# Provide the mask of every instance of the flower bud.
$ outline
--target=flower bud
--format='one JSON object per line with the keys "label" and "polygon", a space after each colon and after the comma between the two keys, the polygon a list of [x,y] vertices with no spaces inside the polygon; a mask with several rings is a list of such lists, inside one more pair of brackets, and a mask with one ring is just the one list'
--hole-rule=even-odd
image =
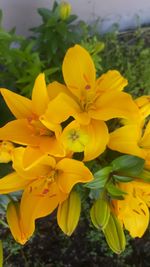
{"label": "flower bud", "polygon": [[80,215],[81,207],[81,202],[79,194],[75,191],[72,191],[67,199],[59,205],[57,213],[57,221],[59,226],[64,233],[69,236],[72,234],[76,227],[78,223]]}
{"label": "flower bud", "polygon": [[110,208],[106,200],[100,198],[98,199],[97,199],[95,203],[93,205],[91,209],[90,214],[92,222],[96,228],[100,229],[104,229],[106,226],[108,222],[110,214]]}
{"label": "flower bud", "polygon": [[20,214],[20,204],[17,202],[12,201],[8,204],[7,208],[7,212],[6,215],[8,224],[10,228],[10,230],[15,240],[19,243],[23,245],[26,243],[27,239],[23,230],[23,227]]}
{"label": "flower bud", "polygon": [[71,11],[71,5],[70,4],[66,2],[64,2],[60,3],[60,7],[59,5],[60,11],[60,17],[62,20],[66,20],[70,15]]}
{"label": "flower bud", "polygon": [[125,237],[121,223],[119,221],[116,216],[112,213],[111,212],[108,223],[104,230],[103,231],[107,242],[109,246],[112,250],[114,252],[117,254],[119,254],[124,251],[126,243]]}

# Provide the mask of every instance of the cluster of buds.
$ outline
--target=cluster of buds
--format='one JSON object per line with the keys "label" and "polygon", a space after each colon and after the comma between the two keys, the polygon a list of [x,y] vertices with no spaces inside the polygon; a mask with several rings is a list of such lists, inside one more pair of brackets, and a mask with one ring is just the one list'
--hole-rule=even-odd
{"label": "cluster of buds", "polygon": [[[1,142],[0,153],[0,162],[12,161],[12,172],[0,179],[0,194],[7,194],[22,190],[20,199],[16,202],[9,202],[7,210],[7,219],[11,232],[18,243],[25,244],[34,232],[36,219],[46,216],[57,209],[57,222],[63,232],[70,236],[77,226],[80,215],[82,194],[90,196],[91,209],[90,214],[92,223],[98,230],[102,230],[111,249],[116,253],[121,253],[125,248],[125,241],[124,228],[128,230],[132,237],[141,237],[147,228],[149,220],[150,194],[150,123],[148,119],[150,114],[150,96],[143,96],[134,100],[130,94],[122,92],[128,81],[117,70],[111,70],[97,78],[93,61],[89,53],[81,45],[76,45],[67,51],[63,62],[62,69],[64,80],[64,85],[56,81],[46,85],[44,73],[39,74],[35,82],[31,99],[26,98],[4,88],[0,89],[1,94],[16,119],[9,122],[0,128],[0,138]],[[106,156],[105,165],[94,172],[89,163],[99,161],[104,151]],[[66,18],[71,9],[63,5],[62,19]],[[109,156],[110,150],[119,152],[116,159],[116,153],[111,152],[111,160]],[[120,157],[120,153],[125,154]]]}

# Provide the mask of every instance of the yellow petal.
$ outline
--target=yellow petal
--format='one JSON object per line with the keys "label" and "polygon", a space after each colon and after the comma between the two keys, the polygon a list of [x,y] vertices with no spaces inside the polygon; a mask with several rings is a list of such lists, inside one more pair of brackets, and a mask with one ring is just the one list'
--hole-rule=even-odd
{"label": "yellow petal", "polygon": [[69,96],[73,97],[73,96],[66,86],[58,82],[55,81],[53,82],[49,84],[48,84],[47,88],[49,99],[50,101],[56,97],[61,93],[67,94]]}
{"label": "yellow petal", "polygon": [[146,154],[144,151],[144,149],[140,148],[138,144],[140,139],[141,133],[142,135],[141,128],[135,125],[127,125],[125,126],[120,128],[116,130],[110,134],[110,140],[108,146],[110,149],[118,151],[122,153],[124,153],[137,156],[143,158],[145,158]]}
{"label": "yellow petal", "polygon": [[8,141],[4,141],[0,142],[0,163],[7,163],[11,161],[12,159],[12,152],[14,148],[14,147],[13,143],[12,143]]}
{"label": "yellow petal", "polygon": [[135,102],[139,108],[143,118],[144,119],[150,115],[150,97],[149,95],[145,95],[146,96],[137,97],[139,98],[135,99]]}
{"label": "yellow petal", "polygon": [[28,168],[27,167],[32,165],[33,164],[37,164],[37,162],[40,162],[42,157],[44,156],[42,151],[37,147],[33,147],[29,146],[24,149],[23,157],[23,161],[22,163],[24,168]]}
{"label": "yellow petal", "polygon": [[149,149],[150,151],[150,121],[149,121],[146,127],[143,135],[140,141],[140,146],[146,149]]}
{"label": "yellow petal", "polygon": [[93,89],[95,84],[95,77],[96,77],[94,64],[91,57],[87,51],[82,47],[78,45],[75,45],[75,46],[69,49],[68,50],[65,56],[62,67],[64,79],[66,84],[70,91],[80,99],[81,99],[81,96],[85,94],[89,91]]}
{"label": "yellow petal", "polygon": [[35,227],[35,220],[38,218],[43,217],[51,213],[56,208],[60,201],[59,192],[59,191],[56,184],[54,183],[51,184],[50,191],[46,194],[45,195],[42,193],[44,189],[45,184],[43,180],[39,180],[34,182],[24,191],[21,201],[21,205],[20,207],[23,224],[23,227],[25,231],[28,238],[33,234]]}
{"label": "yellow petal", "polygon": [[16,118],[20,119],[25,118],[30,118],[33,114],[32,103],[29,99],[19,95],[9,90],[5,89],[1,89],[1,93],[7,105]]}
{"label": "yellow petal", "polygon": [[7,217],[7,221],[9,225],[11,232],[15,240],[19,243],[23,245],[27,242],[27,239],[22,226],[22,222],[20,214],[20,206],[18,202],[11,202],[8,204],[6,216]]}
{"label": "yellow petal", "polygon": [[128,83],[128,81],[122,76],[121,75],[117,70],[111,70],[101,76],[100,77],[96,82],[96,88],[98,92],[103,93],[107,92],[108,94],[111,90],[114,91],[122,91],[124,88]]}
{"label": "yellow petal", "polygon": [[[43,120],[48,121],[52,122],[50,123],[58,124],[66,120],[71,116],[73,116],[73,118],[76,113],[80,112],[80,108],[78,104],[74,101],[74,99],[67,95],[63,93],[60,93],[57,97],[50,101],[47,109],[44,115],[42,116]],[[59,117],[58,115],[59,113]]]}
{"label": "yellow petal", "polygon": [[35,81],[34,87],[32,93],[32,102],[34,110],[37,115],[42,115],[45,111],[47,107],[49,100],[47,89],[45,81],[45,77],[44,73],[40,73],[42,74],[39,74]]}
{"label": "yellow petal", "polygon": [[140,117],[140,114],[138,109],[132,98],[129,94],[122,92],[115,92],[111,91],[111,92],[103,94],[96,100],[94,109],[89,111],[90,116],[95,119],[102,120],[106,120],[104,121],[114,118],[126,118],[131,120],[134,122],[138,122]]}
{"label": "yellow petal", "polygon": [[102,153],[103,153],[109,140],[109,136],[108,131],[106,124],[102,121],[91,120],[90,124],[87,126],[81,127],[81,129],[84,128],[84,129],[88,134],[89,138],[89,142],[88,143],[85,147],[84,154],[84,161],[87,161],[92,160],[97,157]]}
{"label": "yellow petal", "polygon": [[73,159],[71,159],[66,158],[61,160],[57,163],[56,169],[58,170],[58,174],[57,181],[59,188],[65,193],[69,193],[75,184],[80,182],[83,183],[90,181],[93,179],[93,176],[89,169],[81,162]]}
{"label": "yellow petal", "polygon": [[5,194],[21,190],[24,189],[29,183],[31,181],[26,178],[24,178],[19,175],[15,172],[14,172],[10,174],[9,174],[4,177],[0,179],[0,194]]}
{"label": "yellow petal", "polygon": [[39,144],[40,140],[40,137],[36,136],[35,135],[32,128],[30,127],[29,126],[28,121],[25,119],[19,119],[7,123],[6,125],[1,128],[0,129],[0,140],[8,140],[19,144],[26,145],[30,145],[34,146]]}
{"label": "yellow petal", "polygon": [[[133,238],[138,237],[142,237],[146,230],[148,226],[149,222],[149,211],[147,206],[144,201],[137,196],[135,197],[137,198],[133,197],[129,196],[131,197],[127,197],[127,199],[120,201],[119,202],[119,208],[121,213],[121,217],[123,221],[125,227],[130,233],[130,234]],[[125,206],[128,208],[124,209],[124,207]],[[122,204],[123,202],[123,206]]]}
{"label": "yellow petal", "polygon": [[[25,148],[21,147],[20,148],[16,148],[13,152],[13,167],[19,175],[20,175],[29,179],[36,179],[42,177],[47,176],[51,169],[53,169],[55,166],[55,159],[47,155],[40,157],[35,157],[34,162],[32,159],[32,164],[28,165],[25,169],[24,162],[24,158]],[[35,156],[36,151],[34,153],[32,156]],[[30,153],[29,156],[31,156],[32,155]]]}
{"label": "yellow petal", "polygon": [[41,138],[40,147],[41,152],[45,153],[43,154],[47,153],[53,156],[58,157],[64,157],[66,153],[66,152],[60,140],[58,139],[54,136],[50,137],[47,137]]}

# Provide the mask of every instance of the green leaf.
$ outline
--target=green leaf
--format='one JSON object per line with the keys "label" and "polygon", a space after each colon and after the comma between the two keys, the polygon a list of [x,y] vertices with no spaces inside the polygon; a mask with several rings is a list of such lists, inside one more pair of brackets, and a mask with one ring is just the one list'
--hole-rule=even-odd
{"label": "green leaf", "polygon": [[4,266],[3,265],[3,250],[2,241],[0,239],[0,267]]}
{"label": "green leaf", "polygon": [[49,9],[43,8],[38,8],[37,10],[38,12],[41,16],[44,22],[45,21],[46,22],[50,17],[52,13]]}
{"label": "green leaf", "polygon": [[91,189],[99,189],[104,187],[107,180],[112,169],[110,166],[108,166],[98,171],[94,174],[94,180],[93,180],[90,182],[85,184],[84,186]]}
{"label": "green leaf", "polygon": [[144,167],[145,160],[141,158],[135,156],[129,155],[123,155],[125,156],[121,156],[112,161],[111,163],[113,171],[116,171],[124,175],[125,176],[127,175],[135,177],[136,176],[140,173],[141,173]]}
{"label": "green leaf", "polygon": [[115,174],[114,173],[113,177],[116,181],[121,182],[129,182],[135,180],[131,177],[127,176],[123,176]]}
{"label": "green leaf", "polygon": [[123,199],[123,195],[126,194],[127,194],[127,193],[114,185],[115,184],[110,183],[106,185],[108,186],[106,187],[108,192],[113,198],[118,198],[116,199],[120,198],[118,199]]}

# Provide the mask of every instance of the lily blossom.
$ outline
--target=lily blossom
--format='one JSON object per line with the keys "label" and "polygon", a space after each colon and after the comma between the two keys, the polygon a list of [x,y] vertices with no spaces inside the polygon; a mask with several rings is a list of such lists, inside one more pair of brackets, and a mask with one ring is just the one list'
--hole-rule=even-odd
{"label": "lily blossom", "polygon": [[49,102],[49,98],[48,91],[46,86],[44,74],[39,74],[35,82],[34,87],[32,93],[32,98],[31,100],[6,89],[1,89],[0,91],[6,103],[13,114],[16,118],[16,120],[11,121],[1,128],[0,129],[0,139],[2,140],[11,141],[18,144],[35,147],[39,147],[43,153],[49,153],[56,156],[64,156],[65,153],[63,148],[59,141],[59,137],[61,132],[61,126],[52,124],[49,121],[46,125],[42,121],[42,115],[45,111],[47,107]]}
{"label": "lily blossom", "polygon": [[124,197],[124,200],[113,200],[113,204],[115,212],[118,217],[119,220],[123,223],[125,228],[130,232],[130,234],[133,238],[138,237],[142,237],[148,227],[149,223],[149,216],[150,198],[150,194],[149,196],[150,188],[150,184],[148,183],[143,182],[139,181],[132,181],[134,182],[126,183],[120,183],[119,186],[121,189],[127,193]]}
{"label": "lily blossom", "polygon": [[82,162],[69,158],[64,158],[56,161],[54,157],[46,155],[42,157],[38,158],[33,162],[28,167],[24,168],[23,160],[25,151],[25,148],[21,147],[17,148],[13,151],[13,167],[15,171],[13,174],[8,175],[0,180],[0,194],[3,194],[20,190],[24,190],[22,196],[20,206],[20,214],[22,223],[22,227],[24,232],[27,239],[33,234],[35,227],[35,220],[38,218],[43,217],[51,213],[61,203],[67,198],[74,185],[81,182],[82,183],[90,181],[93,179],[92,173],[89,170]]}

